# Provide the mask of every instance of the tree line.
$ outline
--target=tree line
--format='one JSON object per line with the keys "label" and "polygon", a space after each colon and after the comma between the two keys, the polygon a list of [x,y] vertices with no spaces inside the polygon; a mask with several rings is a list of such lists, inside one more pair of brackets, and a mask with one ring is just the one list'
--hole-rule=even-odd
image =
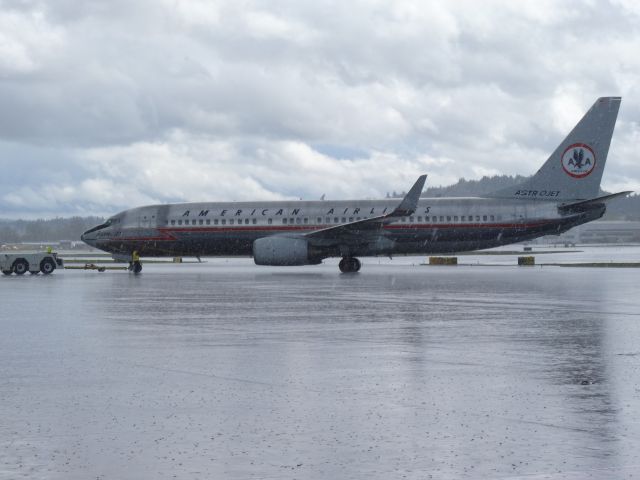
{"label": "tree line", "polygon": [[104,218],[95,216],[83,217],[75,216],[68,218],[61,218],[30,220],[0,220],[0,244],[18,243],[25,242],[39,242],[69,240],[74,241],[79,241],[82,233],[92,227],[104,222]]}

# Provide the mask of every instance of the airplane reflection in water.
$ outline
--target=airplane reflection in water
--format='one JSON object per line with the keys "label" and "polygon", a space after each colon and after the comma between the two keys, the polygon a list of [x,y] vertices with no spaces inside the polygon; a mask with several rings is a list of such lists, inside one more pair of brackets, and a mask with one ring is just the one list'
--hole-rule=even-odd
{"label": "airplane reflection in water", "polygon": [[132,270],[137,273],[142,269],[138,256],[211,256],[242,255],[253,256],[256,264],[282,266],[318,264],[327,257],[342,257],[339,267],[342,272],[357,272],[361,265],[357,257],[399,254],[449,253],[489,248],[564,232],[573,227],[603,217],[608,200],[631,192],[624,192],[598,197],[601,180],[621,101],[620,97],[605,97],[597,100],[534,176],[520,185],[480,197],[470,198],[420,198],[427,175],[421,175],[402,201],[391,200],[246,202],[166,204],[138,207],[117,214],[82,235],[82,241],[110,253],[116,258],[129,261]]}

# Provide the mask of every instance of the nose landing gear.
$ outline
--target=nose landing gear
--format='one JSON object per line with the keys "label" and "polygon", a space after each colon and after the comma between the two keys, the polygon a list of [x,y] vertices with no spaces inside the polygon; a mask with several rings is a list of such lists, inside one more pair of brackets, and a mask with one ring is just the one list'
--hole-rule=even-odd
{"label": "nose landing gear", "polygon": [[352,257],[343,257],[339,263],[339,268],[342,273],[355,273],[359,271],[361,267],[361,263],[358,258]]}

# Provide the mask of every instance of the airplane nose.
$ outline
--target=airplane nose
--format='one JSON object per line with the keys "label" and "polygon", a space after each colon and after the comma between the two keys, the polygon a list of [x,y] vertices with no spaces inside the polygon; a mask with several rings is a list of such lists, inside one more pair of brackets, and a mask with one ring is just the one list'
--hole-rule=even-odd
{"label": "airplane nose", "polygon": [[83,242],[90,246],[94,246],[95,237],[93,239],[89,233],[90,232],[84,232],[80,237]]}

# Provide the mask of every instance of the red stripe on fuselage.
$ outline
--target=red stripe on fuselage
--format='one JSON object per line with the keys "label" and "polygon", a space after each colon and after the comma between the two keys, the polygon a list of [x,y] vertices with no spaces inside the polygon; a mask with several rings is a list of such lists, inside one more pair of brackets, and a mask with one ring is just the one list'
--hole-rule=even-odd
{"label": "red stripe on fuselage", "polygon": [[[180,228],[164,227],[157,227],[162,236],[144,237],[122,237],[117,240],[130,241],[175,241],[179,239],[172,235],[179,232],[220,233],[229,232],[294,231],[307,231],[312,232],[316,230],[325,229],[334,226],[330,224],[325,226],[317,226],[299,225],[287,226],[283,225],[275,226],[254,226],[254,225],[230,227],[184,227]],[[383,229],[388,230],[415,229],[460,228],[476,229],[481,228],[498,228],[502,229],[521,228],[532,228],[554,223],[554,221],[547,220],[543,221],[519,224],[515,223],[487,224],[478,223],[470,224],[395,224],[383,226]]]}

